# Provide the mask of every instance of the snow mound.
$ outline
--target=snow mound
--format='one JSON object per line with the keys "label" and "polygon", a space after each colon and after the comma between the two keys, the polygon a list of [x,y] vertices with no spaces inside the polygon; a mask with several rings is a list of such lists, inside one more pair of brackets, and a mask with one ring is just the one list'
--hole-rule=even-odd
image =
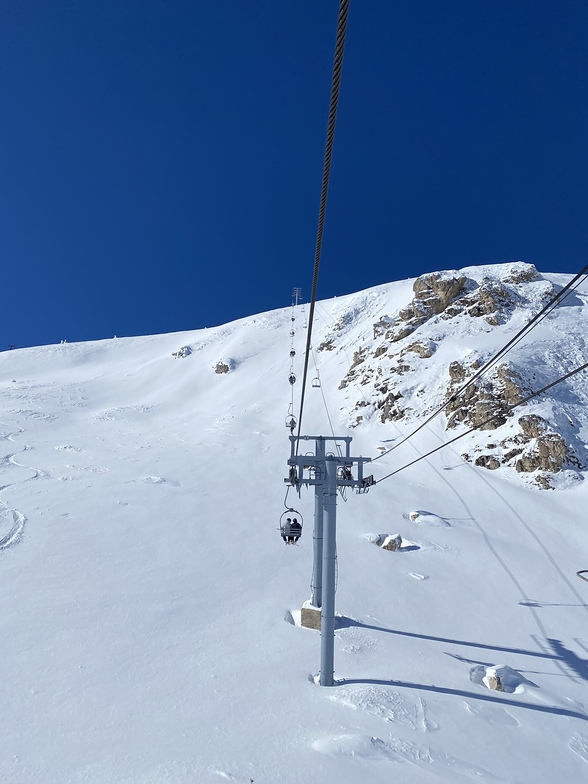
{"label": "snow mound", "polygon": [[509,693],[520,693],[524,685],[532,686],[537,688],[535,684],[525,678],[517,671],[507,665],[486,666],[482,665],[474,666],[470,671],[470,679],[475,683],[489,689]]}
{"label": "snow mound", "polygon": [[422,510],[415,510],[407,513],[404,517],[414,524],[433,527],[450,527],[450,523],[445,519],[433,513]]}

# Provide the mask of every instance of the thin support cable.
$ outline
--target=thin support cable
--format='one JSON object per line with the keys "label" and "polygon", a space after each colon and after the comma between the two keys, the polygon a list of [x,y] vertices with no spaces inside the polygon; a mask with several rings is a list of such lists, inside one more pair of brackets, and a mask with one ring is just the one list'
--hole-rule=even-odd
{"label": "thin support cable", "polygon": [[[319,211],[314,263],[312,289],[308,322],[308,327],[305,358],[304,364],[298,425],[298,438],[301,433],[302,420],[307,379],[309,359],[320,263],[329,183],[338,103],[349,6],[349,0],[340,0],[339,7],[329,109]],[[297,441],[296,448],[297,454],[299,441]]]}
{"label": "thin support cable", "polygon": [[[378,484],[396,474],[406,469],[466,436],[488,424],[496,419],[496,413],[463,433],[448,441],[400,468],[388,474],[377,481]],[[566,380],[572,376],[584,370],[588,369],[588,362],[583,365],[537,391],[532,393],[518,402],[503,408],[507,412],[512,411],[519,406],[523,405],[530,400],[542,394],[556,385]]]}
{"label": "thin support cable", "polygon": [[[323,386],[320,382],[320,376],[316,360],[316,356],[312,346],[310,348],[313,360],[314,368],[315,368],[316,378],[319,379],[320,389],[325,410],[332,436],[335,437],[334,429],[332,423],[331,417],[328,408]],[[340,446],[338,442],[336,442],[336,447],[340,453]]]}

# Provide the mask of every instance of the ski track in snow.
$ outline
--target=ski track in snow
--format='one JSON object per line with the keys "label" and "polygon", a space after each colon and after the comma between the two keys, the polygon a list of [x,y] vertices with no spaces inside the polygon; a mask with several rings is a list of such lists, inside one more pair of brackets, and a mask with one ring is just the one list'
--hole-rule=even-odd
{"label": "ski track in snow", "polygon": [[[3,501],[0,501],[0,551],[5,550],[17,543],[22,537],[26,523],[26,517],[20,512],[7,506]],[[2,533],[6,528],[8,528],[8,532]]]}
{"label": "ski track in snow", "polygon": [[[13,508],[0,497],[0,551],[6,550],[19,542],[23,536],[27,520],[24,514]],[[47,476],[46,472],[26,466],[16,460],[16,455],[29,451],[30,447],[24,445],[19,453],[10,453],[0,458],[0,467],[10,465],[21,468],[28,468],[34,473],[28,480],[41,478]],[[0,436],[3,440],[15,443],[15,437],[25,432],[22,428],[15,432],[9,432]],[[13,483],[0,485],[0,492],[4,491],[11,487]]]}
{"label": "ski track in snow", "polygon": [[588,738],[579,734],[575,734],[569,741],[569,748],[584,760],[584,762],[588,763]]}
{"label": "ski track in snow", "polygon": [[381,761],[412,764],[425,771],[451,782],[472,781],[500,782],[505,781],[483,768],[429,747],[422,747],[416,743],[391,736],[385,739],[364,734],[342,734],[316,740],[312,745],[313,749],[323,755],[338,757],[345,757],[358,760]]}
{"label": "ski track in snow", "polygon": [[392,689],[381,686],[338,686],[334,692],[328,694],[329,699],[356,710],[363,710],[386,721],[408,726],[412,729],[417,729],[417,711],[416,706],[413,702]]}
{"label": "ski track in snow", "polygon": [[492,725],[508,726],[515,727],[520,726],[520,722],[505,709],[500,706],[490,706],[483,704],[474,704],[464,700],[464,705],[468,713]]}

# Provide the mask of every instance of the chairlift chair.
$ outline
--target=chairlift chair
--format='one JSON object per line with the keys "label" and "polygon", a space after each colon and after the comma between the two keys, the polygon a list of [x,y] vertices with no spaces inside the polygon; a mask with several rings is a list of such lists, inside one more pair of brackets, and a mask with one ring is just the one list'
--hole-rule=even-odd
{"label": "chairlift chair", "polygon": [[321,386],[321,382],[319,377],[317,375],[312,381],[311,386],[314,388],[320,388]]}
{"label": "chairlift chair", "polygon": [[302,534],[303,522],[303,517],[298,511],[292,508],[290,508],[283,512],[280,518],[280,534],[286,544],[295,544]]}

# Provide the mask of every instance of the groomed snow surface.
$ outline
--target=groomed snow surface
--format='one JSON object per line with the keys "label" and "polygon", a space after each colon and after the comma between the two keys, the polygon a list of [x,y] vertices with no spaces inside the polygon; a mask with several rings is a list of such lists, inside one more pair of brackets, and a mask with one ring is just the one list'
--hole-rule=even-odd
{"label": "groomed snow surface", "polygon": [[[0,624],[1,698],[0,781],[9,784],[186,784],[230,781],[248,784],[464,781],[534,784],[586,780],[588,773],[588,586],[574,574],[588,567],[588,482],[576,480],[569,489],[541,490],[503,472],[476,468],[460,459],[460,442],[362,494],[338,500],[338,618],[335,649],[336,687],[323,689],[314,682],[320,659],[320,634],[294,623],[308,594],[312,563],[313,490],[290,491],[287,501],[305,517],[300,546],[284,546],[278,531],[287,475],[290,329],[294,322],[298,377],[306,334],[300,306],[292,323],[290,308],[197,332],[34,348],[0,353]],[[348,314],[335,351],[315,352],[323,388],[308,390],[303,433],[330,435],[323,394],[337,435],[353,435],[352,454],[375,457],[413,428],[416,420],[384,424],[374,420],[350,431],[346,392],[337,390],[355,352],[382,313],[391,314],[411,299],[410,280],[319,304],[314,345]],[[377,479],[448,439],[441,416],[419,435],[369,468]],[[462,353],[496,339],[498,346],[521,325],[516,323],[453,341]],[[587,345],[585,300],[577,298],[561,317],[577,325],[573,346]],[[394,553],[373,545],[379,535],[400,534],[404,545]],[[504,691],[487,688],[498,674]],[[532,357],[533,333],[524,350]]]}

